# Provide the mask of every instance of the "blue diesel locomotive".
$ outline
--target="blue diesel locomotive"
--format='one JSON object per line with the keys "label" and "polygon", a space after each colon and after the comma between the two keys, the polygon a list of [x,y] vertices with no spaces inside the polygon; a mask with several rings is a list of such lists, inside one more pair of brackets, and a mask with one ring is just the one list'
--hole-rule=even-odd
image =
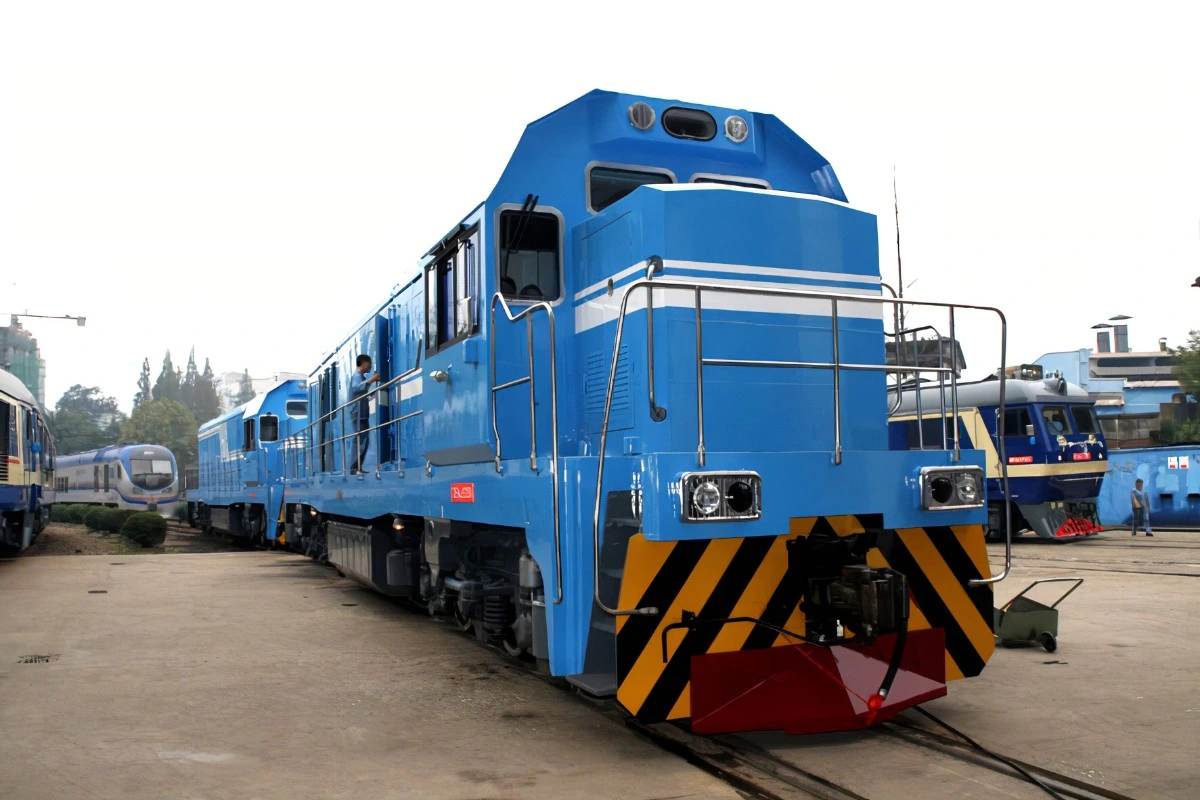
{"label": "blue diesel locomotive", "polygon": [[188,523],[206,530],[219,530],[257,545],[273,544],[282,528],[280,524],[283,496],[283,467],[287,444],[294,432],[303,429],[307,422],[308,405],[305,381],[285,380],[230,411],[200,426],[198,434],[198,470],[196,486],[188,489],[186,498]]}
{"label": "blue diesel locomotive", "polygon": [[[991,573],[985,548],[984,452],[958,448],[912,451],[889,448],[884,321],[896,302],[882,296],[875,217],[850,207],[830,163],[774,116],[595,91],[529,125],[491,194],[428,249],[415,277],[373,309],[308,379],[309,423],[283,444],[283,538],[291,547],[316,554],[368,587],[453,616],[463,629],[544,663],[548,670],[597,695],[611,695],[643,721],[688,719],[698,732],[780,728],[795,732],[859,728],[946,692],[946,681],[979,674],[993,650]],[[364,395],[350,394],[355,371],[380,376]],[[964,307],[907,301],[950,316]],[[202,446],[203,470],[227,457]]]}
{"label": "blue diesel locomotive", "polygon": [[55,500],[55,460],[54,441],[47,428],[37,399],[18,378],[4,370],[0,370],[0,555],[12,555],[26,549],[49,521],[51,507]]}
{"label": "blue diesel locomotive", "polygon": [[[1097,506],[1108,461],[1106,443],[1094,409],[1094,402],[1086,391],[1056,376],[1042,380],[1007,380],[1005,387],[1005,445],[1009,491],[1002,486],[997,430],[1000,407],[1000,380],[992,379],[958,385],[959,435],[963,447],[980,449],[986,456],[989,534],[993,539],[1004,536],[1005,506],[1008,499],[1014,534],[1032,532],[1042,539],[1069,541],[1088,537],[1102,531]],[[915,389],[904,390],[890,423],[892,446],[898,449],[942,448],[955,440],[947,389],[931,386],[920,389],[920,409]]]}

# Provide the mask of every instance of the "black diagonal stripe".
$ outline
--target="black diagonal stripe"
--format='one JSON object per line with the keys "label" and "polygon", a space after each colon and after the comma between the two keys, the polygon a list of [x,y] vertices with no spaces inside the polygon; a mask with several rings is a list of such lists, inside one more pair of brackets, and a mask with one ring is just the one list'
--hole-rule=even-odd
{"label": "black diagonal stripe", "polygon": [[858,514],[857,519],[863,531],[880,530],[883,528],[883,514]]}
{"label": "black diagonal stripe", "polygon": [[808,538],[821,538],[825,537],[833,539],[838,538],[835,530],[827,517],[818,517],[815,521],[810,531],[807,535]]}
{"label": "black diagonal stripe", "polygon": [[[983,577],[957,535],[950,527],[926,528],[934,546],[942,556],[953,573],[959,578],[976,609],[989,628],[993,625],[993,594],[990,585],[970,587],[966,582]],[[977,535],[982,546],[984,533],[979,527]]]}
{"label": "black diagonal stripe", "polygon": [[628,618],[617,634],[617,657],[618,681],[623,681],[632,669],[641,653],[649,643],[667,611],[686,582],[711,540],[688,540],[677,543],[637,603],[636,608],[655,607],[660,611],[658,615],[635,615]]}
{"label": "black diagonal stripe", "polygon": [[[803,590],[798,577],[798,569],[794,569],[789,558],[789,565],[766,605],[759,619],[777,627],[785,626],[801,599]],[[779,634],[774,630],[761,626],[755,626],[743,645],[742,650],[763,649],[772,646]],[[804,630],[795,632],[803,634]]]}
{"label": "black diagonal stripe", "polygon": [[[705,654],[724,627],[719,625],[706,625],[687,632],[637,713],[638,719],[655,721],[666,719],[690,680],[690,662],[692,655]],[[701,620],[714,620],[728,618],[775,541],[775,537],[749,537],[744,539],[697,616]]]}
{"label": "black diagonal stripe", "polygon": [[879,548],[891,567],[905,575],[914,599],[931,626],[943,629],[947,650],[965,676],[978,675],[986,663],[901,539],[898,533],[890,531],[879,537]]}

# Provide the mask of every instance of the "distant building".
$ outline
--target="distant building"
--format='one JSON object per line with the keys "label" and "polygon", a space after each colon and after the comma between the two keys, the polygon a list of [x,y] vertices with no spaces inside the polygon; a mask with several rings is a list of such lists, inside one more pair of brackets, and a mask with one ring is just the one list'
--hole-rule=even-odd
{"label": "distant building", "polygon": [[[231,371],[215,375],[214,384],[223,413],[230,410],[238,405],[236,398],[240,393],[243,373]],[[251,377],[251,386],[257,395],[268,390],[280,381],[287,380],[306,380],[309,375],[291,372],[277,372],[267,377]]]}
{"label": "distant building", "polygon": [[10,326],[0,328],[0,367],[15,375],[37,399],[42,408],[46,407],[45,390],[46,365],[40,354],[37,341],[28,330],[21,325],[17,316],[12,316]]}
{"label": "distant building", "polygon": [[[961,378],[962,372],[967,367],[960,343],[944,336],[933,338],[914,340],[910,338],[900,342],[888,341],[885,346],[885,357],[887,366],[916,366],[924,369],[945,368],[953,368],[957,377]],[[925,374],[922,378],[936,380],[936,375]],[[904,379],[910,377],[912,373],[902,373]]]}

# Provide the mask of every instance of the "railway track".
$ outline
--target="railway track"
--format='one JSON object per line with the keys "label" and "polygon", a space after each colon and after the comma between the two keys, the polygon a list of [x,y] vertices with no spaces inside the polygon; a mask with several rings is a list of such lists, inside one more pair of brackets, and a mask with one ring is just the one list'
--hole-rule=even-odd
{"label": "railway track", "polygon": [[[641,734],[646,740],[728,783],[746,797],[761,800],[873,800],[896,797],[894,765],[902,763],[910,781],[914,772],[928,776],[930,792],[920,791],[914,797],[929,798],[970,796],[975,798],[1054,797],[1076,800],[1134,800],[1131,796],[1080,778],[991,751],[985,751],[955,736],[935,730],[908,711],[899,719],[863,732],[839,734],[833,746],[810,737],[783,737],[759,734],[700,736],[672,723],[645,724],[629,716],[613,699],[590,698],[564,680],[547,675],[528,660],[512,656],[496,645],[478,642],[502,662],[554,686],[596,710],[600,714]],[[430,624],[475,638],[448,618],[428,617],[423,607],[397,600],[395,605],[428,620]],[[832,748],[854,754],[844,756],[838,765],[831,763]],[[1017,767],[1033,776],[1041,785],[1020,774]],[[846,762],[856,765],[848,771]]]}
{"label": "railway track", "polygon": [[[661,747],[724,780],[749,797],[776,800],[811,798],[818,800],[868,800],[895,796],[895,788],[887,785],[887,776],[880,775],[877,789],[854,788],[782,756],[748,738],[737,735],[701,737],[669,724],[646,725],[626,718],[626,724]],[[1011,797],[1017,780],[1028,785],[1028,795],[1067,798],[1074,800],[1135,800],[1130,796],[1067,774],[1005,756],[983,752],[962,740],[933,731],[906,718],[863,733],[864,739],[901,744],[908,748],[914,767],[926,762],[910,749],[915,748],[955,764],[948,772],[958,777],[961,786],[947,784],[944,778],[939,781],[940,796]],[[1037,778],[1041,786],[1025,777],[997,755]],[[1005,776],[1008,780],[999,786],[991,775]],[[858,784],[864,783],[862,772],[856,775]]]}

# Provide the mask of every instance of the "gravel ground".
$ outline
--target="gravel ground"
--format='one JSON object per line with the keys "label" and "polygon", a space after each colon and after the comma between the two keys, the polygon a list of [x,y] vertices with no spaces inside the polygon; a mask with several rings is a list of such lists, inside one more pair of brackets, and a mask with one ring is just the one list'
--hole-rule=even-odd
{"label": "gravel ground", "polygon": [[52,523],[44,529],[24,555],[33,556],[68,555],[133,555],[193,552],[214,552],[238,549],[230,546],[224,540],[206,535],[185,527],[170,526],[164,546],[144,548],[119,534],[94,532],[79,524]]}

